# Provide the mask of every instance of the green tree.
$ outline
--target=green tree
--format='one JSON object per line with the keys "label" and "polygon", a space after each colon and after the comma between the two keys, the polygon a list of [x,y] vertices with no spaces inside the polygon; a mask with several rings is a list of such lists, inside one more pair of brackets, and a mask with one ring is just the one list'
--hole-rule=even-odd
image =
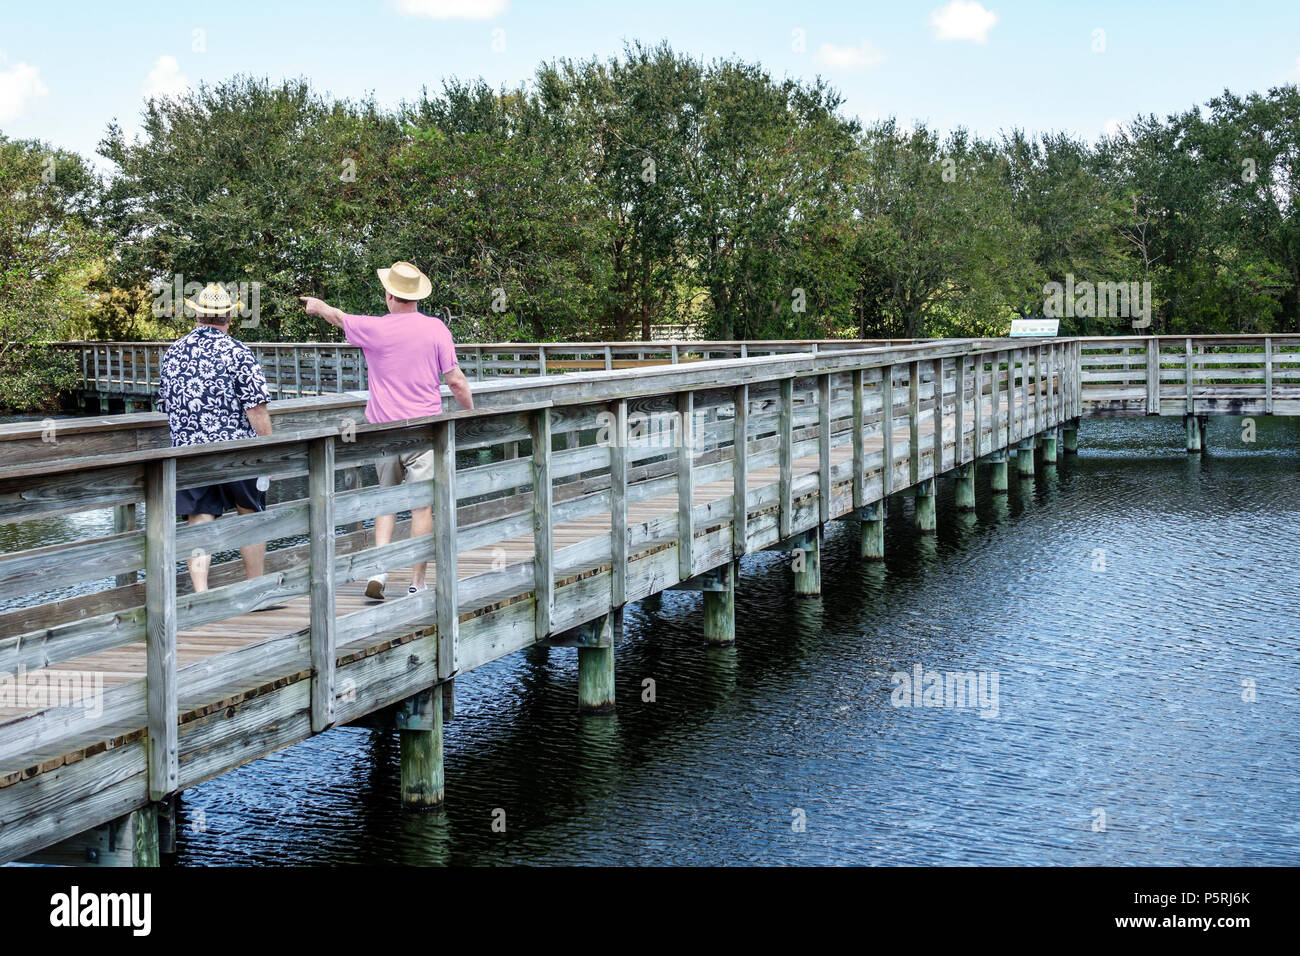
{"label": "green tree", "polygon": [[905,131],[892,119],[872,126],[862,138],[864,173],[855,186],[855,206],[859,224],[854,258],[858,280],[858,331],[861,336],[918,337],[930,334],[1004,334],[1014,304],[1022,304],[1033,274],[1031,229],[1016,219],[1005,159],[994,144],[973,140],[961,129],[943,141],[924,125]]}
{"label": "green tree", "polygon": [[821,83],[805,86],[788,79],[776,84],[760,66],[736,61],[720,61],[708,69],[697,141],[689,148],[691,214],[686,228],[700,285],[707,295],[705,314],[710,335],[722,338],[810,337],[831,334],[849,310],[853,285],[844,254],[852,239],[844,183],[853,167],[856,124],[839,116],[840,96]]}
{"label": "green tree", "polygon": [[71,386],[75,370],[72,355],[47,347],[44,343],[65,338],[66,330],[85,317],[95,304],[85,285],[104,246],[95,221],[95,206],[100,186],[98,179],[81,157],[34,141],[8,139],[0,133],[0,409],[42,410],[54,407],[59,390]]}
{"label": "green tree", "polygon": [[[301,294],[319,295],[353,308],[374,301],[374,259],[368,243],[382,227],[384,208],[373,199],[385,189],[390,156],[403,137],[397,121],[372,103],[327,102],[300,79],[273,85],[265,80],[237,76],[213,87],[204,85],[182,97],[150,100],[144,112],[142,138],[129,141],[119,126],[111,124],[99,151],[118,167],[105,196],[105,220],[118,240],[114,276],[119,285],[136,288],[182,276],[184,282],[260,283],[260,313],[256,327],[241,321],[239,334],[250,339],[329,337],[333,332],[303,315],[295,298]],[[189,323],[177,314],[177,333]]]}

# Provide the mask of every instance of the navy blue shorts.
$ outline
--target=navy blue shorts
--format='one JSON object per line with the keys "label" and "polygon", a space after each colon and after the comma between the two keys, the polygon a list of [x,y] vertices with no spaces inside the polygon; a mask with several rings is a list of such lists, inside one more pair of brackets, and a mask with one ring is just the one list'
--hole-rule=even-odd
{"label": "navy blue shorts", "polygon": [[265,510],[267,492],[257,489],[257,478],[241,480],[176,491],[176,512],[179,517],[194,514],[207,514],[217,516],[238,507],[260,512]]}

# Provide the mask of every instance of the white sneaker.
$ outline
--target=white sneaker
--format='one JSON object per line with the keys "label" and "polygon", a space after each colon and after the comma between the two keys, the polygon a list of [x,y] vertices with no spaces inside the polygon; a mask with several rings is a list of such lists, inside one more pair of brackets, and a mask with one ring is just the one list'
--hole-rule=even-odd
{"label": "white sneaker", "polygon": [[368,579],[365,591],[366,597],[375,600],[384,600],[384,593],[387,576],[385,572]]}
{"label": "white sneaker", "polygon": [[408,587],[408,596],[416,594],[428,590],[427,585],[419,588],[412,585]]}

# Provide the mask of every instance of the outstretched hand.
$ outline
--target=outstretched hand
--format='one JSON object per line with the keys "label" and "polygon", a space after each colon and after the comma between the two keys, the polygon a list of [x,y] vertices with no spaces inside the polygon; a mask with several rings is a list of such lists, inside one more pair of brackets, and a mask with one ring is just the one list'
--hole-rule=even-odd
{"label": "outstretched hand", "polygon": [[299,296],[300,300],[303,304],[304,309],[308,315],[324,317],[331,309],[323,300],[310,296]]}
{"label": "outstretched hand", "polygon": [[309,316],[317,316],[336,326],[342,327],[345,314],[340,310],[327,304],[323,300],[310,296],[299,296],[306,312]]}

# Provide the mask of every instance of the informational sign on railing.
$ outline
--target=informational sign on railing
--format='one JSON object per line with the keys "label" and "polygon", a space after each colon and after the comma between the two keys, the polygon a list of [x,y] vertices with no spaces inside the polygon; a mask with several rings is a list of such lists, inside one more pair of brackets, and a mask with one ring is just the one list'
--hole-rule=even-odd
{"label": "informational sign on railing", "polygon": [[1058,335],[1059,319],[1016,319],[1012,321],[1010,335],[1012,337],[1051,337]]}

